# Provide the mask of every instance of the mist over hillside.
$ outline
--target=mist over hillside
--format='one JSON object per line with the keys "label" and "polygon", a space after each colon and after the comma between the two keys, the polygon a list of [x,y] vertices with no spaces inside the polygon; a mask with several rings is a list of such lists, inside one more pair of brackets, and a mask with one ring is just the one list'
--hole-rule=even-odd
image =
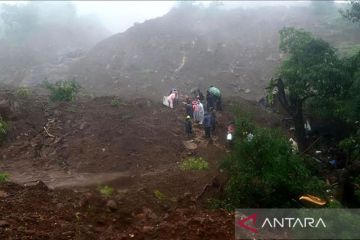
{"label": "mist over hillside", "polygon": [[91,90],[99,94],[144,95],[157,98],[168,91],[172,87],[177,87],[184,91],[188,91],[194,87],[206,88],[211,84],[217,85],[228,95],[240,95],[250,99],[255,99],[264,94],[264,89],[271,75],[273,75],[282,58],[278,48],[279,42],[279,30],[286,26],[300,27],[312,32],[328,41],[336,47],[343,47],[360,39],[360,32],[354,27],[342,20],[335,5],[331,6],[327,10],[323,5],[286,7],[282,6],[226,9],[216,6],[203,7],[190,4],[183,4],[173,9],[165,16],[136,25],[123,33],[117,34],[99,43],[83,58],[71,66],[69,77],[74,77]]}
{"label": "mist over hillside", "polygon": [[84,52],[109,35],[108,31],[101,23],[98,19],[78,16],[75,6],[70,2],[31,2],[22,4],[0,4],[0,81],[4,83],[28,85],[32,85],[52,76],[53,75],[62,75],[67,72],[68,63],[83,55]]}

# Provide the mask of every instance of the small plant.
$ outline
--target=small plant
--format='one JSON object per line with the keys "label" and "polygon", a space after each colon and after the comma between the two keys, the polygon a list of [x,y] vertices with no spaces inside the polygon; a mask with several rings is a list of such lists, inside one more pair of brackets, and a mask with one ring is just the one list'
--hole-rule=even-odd
{"label": "small plant", "polygon": [[30,90],[28,88],[24,87],[19,87],[16,91],[16,95],[21,98],[26,98],[30,96]]}
{"label": "small plant", "polygon": [[120,105],[120,100],[115,98],[113,100],[112,98],[111,105],[113,107],[119,107]]}
{"label": "small plant", "polygon": [[160,201],[162,201],[166,200],[167,196],[165,194],[158,190],[154,190],[153,192],[155,197]]}
{"label": "small plant", "polygon": [[198,157],[191,157],[183,161],[180,165],[180,169],[184,171],[189,170],[206,170],[210,167],[209,166],[208,162],[203,159],[204,158]]}
{"label": "small plant", "polygon": [[6,135],[8,132],[8,126],[7,122],[3,120],[0,117],[0,139],[3,139]]}
{"label": "small plant", "polygon": [[0,183],[7,182],[8,180],[8,176],[9,178],[8,174],[4,173],[0,173]]}
{"label": "small plant", "polygon": [[64,81],[59,81],[54,84],[50,83],[46,81],[43,84],[44,87],[50,91],[50,100],[53,101],[71,101],[75,100],[75,96],[79,91],[81,87],[75,80],[62,80]]}
{"label": "small plant", "polygon": [[99,185],[98,190],[103,196],[107,197],[109,197],[113,194],[114,190],[112,187],[106,185],[104,186],[100,186]]}

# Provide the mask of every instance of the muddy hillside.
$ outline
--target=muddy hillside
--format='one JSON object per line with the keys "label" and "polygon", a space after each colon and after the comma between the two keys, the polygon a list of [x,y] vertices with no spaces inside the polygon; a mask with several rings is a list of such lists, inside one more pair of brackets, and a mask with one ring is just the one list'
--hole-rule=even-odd
{"label": "muddy hillside", "polygon": [[[13,90],[1,90],[0,99],[7,99],[8,109],[5,115],[9,125],[9,134],[0,146],[0,169],[8,175],[11,183],[0,183],[0,239],[205,239],[231,239],[233,235],[233,215],[222,210],[208,210],[210,200],[224,185],[226,177],[219,169],[220,162],[226,157],[227,151],[225,140],[226,126],[231,118],[229,110],[217,114],[218,124],[210,142],[205,138],[203,127],[194,123],[194,135],[190,138],[184,133],[184,110],[182,106],[173,109],[167,108],[160,103],[143,98],[138,98],[131,102],[114,97],[97,97],[81,96],[76,101],[53,103],[48,101],[48,96],[35,93],[26,97],[18,97]],[[277,117],[263,111],[253,103],[245,101],[239,101],[243,109],[251,109],[259,124],[273,127],[280,125]],[[204,171],[185,171],[180,168],[182,162],[190,158],[201,158],[208,162],[208,169]],[[230,102],[226,102],[226,108],[230,108]]]}
{"label": "muddy hillside", "polygon": [[279,30],[285,26],[302,27],[317,34],[341,49],[340,42],[352,42],[360,38],[360,33],[349,27],[338,28],[339,24],[346,25],[335,9],[336,21],[330,17],[322,15],[307,7],[267,7],[252,9],[241,9],[226,10],[207,8],[191,7],[187,6],[174,9],[164,16],[135,25],[127,31],[113,36],[101,42],[81,59],[71,66],[69,77],[74,77],[91,90],[100,94],[120,94],[124,96],[145,96],[158,99],[172,87],[177,87],[187,91],[194,87],[206,88],[210,83],[215,84],[221,88],[226,95],[237,95],[254,100],[263,95],[266,84],[278,66],[283,56],[279,53]]}

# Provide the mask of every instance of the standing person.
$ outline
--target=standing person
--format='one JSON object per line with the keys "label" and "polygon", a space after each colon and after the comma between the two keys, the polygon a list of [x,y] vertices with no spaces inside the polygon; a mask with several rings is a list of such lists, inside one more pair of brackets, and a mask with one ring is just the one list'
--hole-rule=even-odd
{"label": "standing person", "polygon": [[172,91],[170,95],[167,97],[168,105],[171,109],[172,108],[174,107],[174,101],[176,97],[176,93]]}
{"label": "standing person", "polygon": [[211,107],[210,112],[211,125],[211,129],[214,133],[216,126],[216,113],[214,109],[212,108]]}
{"label": "standing person", "polygon": [[211,85],[208,90],[208,92],[212,95],[214,99],[214,103],[216,108],[216,110],[220,111],[222,110],[222,106],[221,91],[216,87],[212,85]]}
{"label": "standing person", "polygon": [[191,136],[193,132],[192,131],[192,126],[191,117],[188,115],[187,115],[185,123],[185,132],[189,138]]}
{"label": "standing person", "polygon": [[200,112],[199,102],[198,100],[194,100],[192,103],[193,111],[193,116],[194,122],[199,122],[200,120],[200,115],[199,110]]}
{"label": "standing person", "polygon": [[200,100],[198,100],[199,110],[199,124],[203,124],[204,115],[205,111],[204,112],[204,107]]}
{"label": "standing person", "polygon": [[185,107],[186,115],[191,117],[192,119],[193,117],[193,106],[191,102],[189,97],[187,97],[186,100]]}
{"label": "standing person", "polygon": [[214,97],[209,91],[209,89],[206,94],[207,107],[207,111],[210,111],[210,109],[215,107],[214,101]]}
{"label": "standing person", "polygon": [[207,113],[205,113],[203,123],[203,125],[205,133],[205,137],[209,139],[211,139],[211,118],[209,114]]}
{"label": "standing person", "polygon": [[235,124],[233,121],[229,123],[227,127],[227,140],[229,148],[232,148],[233,146],[234,139],[235,129]]}
{"label": "standing person", "polygon": [[201,92],[199,88],[194,88],[191,90],[191,94],[192,93],[194,98],[197,99],[201,100],[199,101],[204,101],[204,96],[202,92]]}

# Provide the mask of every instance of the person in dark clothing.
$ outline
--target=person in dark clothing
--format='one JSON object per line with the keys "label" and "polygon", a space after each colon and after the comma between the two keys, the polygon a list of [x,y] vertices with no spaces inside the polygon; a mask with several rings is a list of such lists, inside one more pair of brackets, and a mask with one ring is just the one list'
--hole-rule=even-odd
{"label": "person in dark clothing", "polygon": [[205,113],[203,123],[203,125],[205,133],[205,137],[210,139],[211,137],[211,118],[209,114],[207,113]]}
{"label": "person in dark clothing", "polygon": [[185,107],[186,115],[191,117],[192,119],[193,117],[193,106],[189,98],[186,99]]}
{"label": "person in dark clothing", "polygon": [[215,107],[215,100],[213,95],[208,91],[207,92],[206,96],[207,106],[207,111],[210,111],[210,109]]}
{"label": "person in dark clothing", "polygon": [[197,96],[200,101],[203,102],[205,98],[204,97],[203,93],[198,89],[198,95]]}
{"label": "person in dark clothing", "polygon": [[195,88],[191,90],[192,96],[193,94],[194,99],[197,99],[201,101],[202,103],[205,99],[203,93],[201,92],[199,88]]}
{"label": "person in dark clothing", "polygon": [[185,126],[185,131],[188,137],[190,137],[192,134],[192,125],[191,118],[189,115],[186,117]]}
{"label": "person in dark clothing", "polygon": [[216,126],[216,114],[214,109],[212,108],[211,107],[209,111],[210,111],[211,127],[211,131],[213,131],[214,133]]}
{"label": "person in dark clothing", "polygon": [[215,100],[216,104],[216,110],[218,111],[222,111],[222,100],[221,96],[215,98],[217,99]]}

